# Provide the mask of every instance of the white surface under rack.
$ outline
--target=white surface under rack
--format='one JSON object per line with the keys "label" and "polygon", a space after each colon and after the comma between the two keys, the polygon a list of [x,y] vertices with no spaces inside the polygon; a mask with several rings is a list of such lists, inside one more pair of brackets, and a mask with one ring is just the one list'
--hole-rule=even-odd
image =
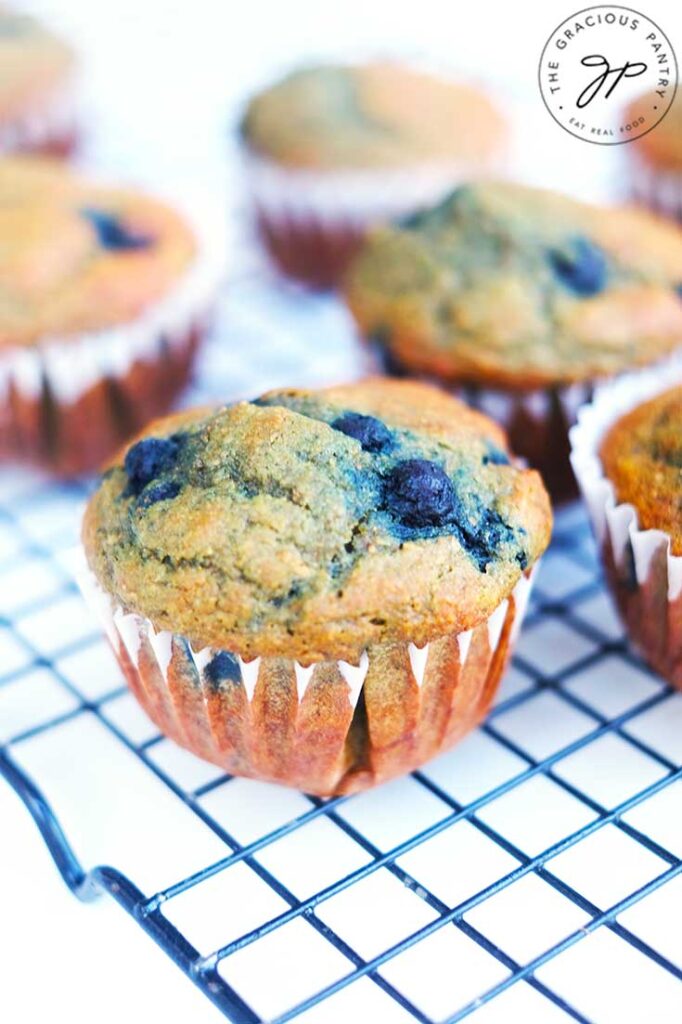
{"label": "white surface under rack", "polygon": [[[8,786],[0,782],[0,1017],[21,1024],[54,1016],[79,1022],[157,1019],[202,1024],[223,1019],[205,995],[218,999],[234,1019],[334,1024],[354,1019],[372,1024],[466,1020],[479,1024],[554,1024],[574,1020],[608,1024],[682,1021],[682,781],[682,696],[669,691],[630,651],[604,591],[586,521],[579,505],[561,511],[514,660],[489,720],[452,751],[410,776],[366,794],[325,804],[295,792],[223,775],[161,737],[136,705],[69,575],[66,554],[76,541],[85,485],[57,485],[25,471],[0,471],[0,749],[42,790],[84,868],[109,865],[137,886],[134,921],[107,897],[84,907],[61,884],[32,823]],[[199,192],[228,227],[230,260],[218,325],[188,401],[246,397],[270,387],[351,379],[366,368],[347,316],[334,298],[312,296],[274,280],[244,229],[230,131],[245,93],[286,65],[363,46],[385,53],[430,54],[469,74],[498,81],[502,98],[517,105],[516,173],[529,180],[598,199],[618,184],[618,154],[580,143],[555,125],[542,106],[535,81],[541,45],[568,12],[564,2],[475,5],[427,0],[416,6],[354,0],[334,6],[308,0],[244,5],[123,0],[113,5],[39,0],[24,5],[48,16],[78,43],[84,55],[84,98],[91,125],[83,160],[98,170],[189,194]],[[174,951],[206,989],[198,992],[139,926],[178,937]],[[672,8],[661,0],[646,8],[674,36]]]}
{"label": "white surface under rack", "polygon": [[[489,720],[458,746],[412,775],[360,796],[326,803],[274,786],[228,777],[161,737],[127,692],[109,651],[69,577],[66,554],[75,542],[85,486],[55,484],[31,474],[3,470],[0,480],[0,745],[43,791],[83,866],[111,865],[140,889],[140,913],[156,912],[189,942],[199,971],[208,966],[232,995],[223,1008],[236,1020],[346,1021],[351,1017],[387,1022],[456,1020],[464,1012],[475,1021],[674,1021],[682,1018],[682,955],[677,926],[682,908],[682,783],[682,696],[671,693],[628,649],[601,583],[587,522],[578,504],[559,513],[552,546],[543,563],[518,649]],[[349,378],[361,371],[364,363],[343,310],[333,298],[309,297],[275,283],[254,260],[254,271],[227,283],[218,326],[206,354],[194,398],[255,395],[268,385]],[[156,995],[157,1008],[175,1018],[163,990]],[[195,1019],[213,1019],[216,1011],[206,1002]],[[2,918],[22,913],[9,899]],[[82,907],[84,934],[92,908]],[[115,969],[125,979],[125,956]]]}

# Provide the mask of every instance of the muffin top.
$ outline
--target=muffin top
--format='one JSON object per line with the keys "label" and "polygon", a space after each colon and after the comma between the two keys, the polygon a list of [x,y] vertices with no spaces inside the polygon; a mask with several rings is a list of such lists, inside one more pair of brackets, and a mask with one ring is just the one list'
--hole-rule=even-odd
{"label": "muffin top", "polygon": [[397,64],[376,62],[362,65],[320,65],[297,70],[251,99],[241,125],[243,137],[254,151],[285,166],[323,170],[381,168],[429,162],[484,161],[496,153],[504,131],[502,118],[484,95],[474,88],[452,82]]}
{"label": "muffin top", "polygon": [[[682,171],[682,91],[678,88],[670,108],[663,119],[652,129],[634,140],[631,145],[651,163],[660,168],[675,171]],[[626,114],[627,120],[631,121],[643,116],[649,116],[650,97],[643,97],[631,103]]]}
{"label": "muffin top", "polygon": [[600,456],[605,474],[613,484],[618,502],[633,504],[637,511],[640,529],[659,529],[671,535],[673,555],[682,555],[682,386],[677,386],[635,408],[616,422],[608,432],[601,445]]}
{"label": "muffin top", "polygon": [[0,8],[0,124],[17,119],[37,108],[45,97],[61,86],[70,75],[73,64],[73,56],[70,49],[59,39],[33,19],[22,13]]}
{"label": "muffin top", "polygon": [[193,260],[195,245],[191,231],[172,209],[133,190],[107,188],[85,182],[54,162],[27,158],[0,159],[0,348],[29,345],[48,337],[64,337],[131,321],[165,295]]}
{"label": "muffin top", "polygon": [[490,615],[547,546],[551,521],[548,499],[538,474],[510,463],[503,433],[494,423],[440,391],[419,383],[370,380],[320,391],[284,390],[226,407],[179,414],[156,422],[106,473],[87,509],[83,535],[88,561],[103,588],[126,609],[150,618],[155,627],[186,636],[196,650],[208,646],[235,652],[246,658],[267,655],[293,657],[305,664],[338,657],[356,663],[366,646],[399,637],[420,644],[448,632],[467,630]]}
{"label": "muffin top", "polygon": [[595,208],[554,193],[507,183],[481,183],[460,187],[434,208],[373,232],[352,266],[346,284],[346,298],[361,328],[407,368],[457,380],[470,380],[519,389],[590,379],[654,360],[679,345],[682,334],[682,231],[639,210]]}

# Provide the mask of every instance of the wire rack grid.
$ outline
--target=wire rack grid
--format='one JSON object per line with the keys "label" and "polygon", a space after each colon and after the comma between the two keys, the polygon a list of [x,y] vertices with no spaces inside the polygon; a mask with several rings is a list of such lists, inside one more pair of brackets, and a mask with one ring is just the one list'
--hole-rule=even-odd
{"label": "wire rack grid", "polygon": [[[96,625],[82,605],[67,565],[88,483],[54,485],[38,476],[7,470],[0,479],[0,770],[28,806],[67,885],[84,901],[104,890],[114,897],[232,1022],[346,1022],[350,1017],[386,1023],[447,1021],[672,1021],[682,1019],[682,956],[676,924],[682,909],[682,698],[663,685],[628,648],[603,588],[587,523],[578,504],[559,513],[551,548],[544,560],[515,657],[489,719],[459,746],[408,777],[357,797],[325,800],[225,775],[162,738],[128,695]],[[274,283],[255,257],[228,284],[193,399],[254,394],[271,385],[352,377],[364,366],[344,312],[333,299],[307,297]],[[97,767],[105,761],[115,765],[114,781]]]}

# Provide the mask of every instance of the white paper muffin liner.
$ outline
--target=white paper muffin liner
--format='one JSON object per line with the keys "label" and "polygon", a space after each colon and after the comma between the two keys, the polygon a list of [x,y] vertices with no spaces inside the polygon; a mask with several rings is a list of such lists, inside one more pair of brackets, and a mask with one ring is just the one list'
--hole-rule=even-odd
{"label": "white paper muffin liner", "polygon": [[[116,648],[119,642],[123,644],[133,663],[137,667],[142,638],[147,638],[154,652],[158,668],[167,683],[174,641],[180,640],[188,649],[202,682],[205,667],[221,650],[209,646],[195,650],[187,640],[165,630],[157,631],[149,619],[131,612],[127,612],[102,589],[93,573],[82,563],[76,574],[78,585],[86,602],[96,613],[111,644]],[[356,704],[369,667],[369,659],[366,651],[361,655],[357,666],[342,660],[334,661],[348,685],[348,699],[352,707]],[[537,562],[530,574],[520,578],[512,592],[515,612],[511,640],[515,640],[520,629],[537,569]],[[504,599],[487,620],[487,626],[490,649],[494,652],[497,648],[509,607],[509,599]],[[240,668],[244,688],[248,700],[252,701],[262,659],[257,657],[249,661],[234,653]],[[429,642],[421,647],[409,642],[408,651],[413,674],[418,687],[423,683],[429,650]],[[305,666],[294,660],[299,703],[303,699],[308,684],[317,664]],[[456,637],[460,652],[460,665],[466,663],[473,632],[470,628]]]}
{"label": "white paper muffin liner", "polygon": [[576,487],[568,457],[568,430],[574,424],[578,409],[591,398],[594,385],[591,381],[579,382],[567,385],[514,391],[490,387],[483,384],[448,382],[427,373],[413,374],[380,345],[370,342],[370,357],[378,371],[399,377],[417,376],[442,389],[494,420],[507,434],[511,449],[543,474],[547,488],[555,502],[576,497]]}
{"label": "white paper muffin liner", "polygon": [[[256,209],[266,215],[270,221],[342,232],[349,227],[360,233],[374,223],[406,215],[436,203],[452,189],[474,177],[503,175],[508,169],[510,142],[504,127],[495,146],[486,156],[427,160],[402,166],[359,169],[320,170],[287,167],[256,152],[244,141],[241,147],[246,187]],[[400,60],[400,65],[419,73],[450,81],[454,87],[477,85],[458,76],[452,67],[437,61],[413,57]],[[393,64],[395,58],[383,56],[371,48],[357,50],[350,59],[347,52],[338,53],[337,60],[339,64],[360,66],[384,59]],[[497,96],[490,99],[495,109],[509,120],[505,96]],[[482,83],[480,92],[487,94],[487,87]]]}
{"label": "white paper muffin liner", "polygon": [[579,410],[577,424],[570,432],[572,465],[588,510],[613,594],[633,640],[653,667],[676,685],[682,688],[682,557],[672,554],[670,534],[662,530],[640,528],[636,508],[630,503],[618,503],[613,485],[605,475],[598,450],[611,425],[631,410],[657,395],[682,383],[682,360],[678,357],[664,364],[619,378],[596,389],[593,402]]}
{"label": "white paper muffin liner", "polygon": [[453,188],[467,180],[477,171],[475,165],[459,161],[422,163],[410,167],[320,172],[306,169],[288,168],[246,150],[243,155],[244,175],[251,198],[256,209],[274,223],[308,225],[341,232],[349,228],[361,232],[374,223],[405,215],[438,202]]}
{"label": "white paper muffin liner", "polygon": [[15,153],[38,151],[48,147],[52,144],[75,139],[80,121],[80,113],[76,98],[77,86],[73,75],[68,82],[41,103],[6,122],[0,124],[0,155]]}
{"label": "white paper muffin liner", "polygon": [[546,423],[558,402],[568,425],[575,423],[577,410],[589,399],[593,385],[585,383],[575,383],[570,385],[552,388],[542,388],[517,392],[496,390],[482,386],[462,385],[451,390],[455,395],[495,420],[508,430],[520,411],[539,425]]}
{"label": "white paper muffin liner", "polygon": [[645,205],[661,215],[682,221],[682,170],[679,171],[657,167],[648,161],[633,147],[628,147],[626,155],[629,183],[629,193],[634,200]]}
{"label": "white paper muffin liner", "polygon": [[605,476],[599,455],[599,450],[602,440],[612,425],[631,410],[654,396],[682,383],[682,359],[677,358],[659,366],[624,376],[613,382],[599,386],[595,391],[593,402],[578,410],[578,423],[570,430],[571,461],[582,493],[587,505],[598,543],[609,537],[618,564],[623,565],[627,550],[631,547],[637,581],[641,585],[648,579],[653,556],[661,547],[666,547],[667,591],[670,601],[675,600],[682,592],[682,556],[671,555],[670,535],[660,530],[644,530],[639,527],[636,509],[631,504],[617,503],[613,486]]}
{"label": "white paper muffin liner", "polygon": [[[337,283],[367,230],[375,224],[406,216],[438,203],[451,190],[473,178],[505,176],[508,172],[510,147],[507,132],[503,127],[496,145],[487,155],[427,160],[395,167],[327,170],[287,167],[259,153],[244,140],[241,147],[245,190],[264,241],[275,261],[285,272],[310,284],[326,287]],[[400,62],[415,70],[450,80],[454,86],[464,84],[450,69],[430,61],[412,59]],[[339,64],[362,64],[381,58],[376,52],[357,54],[350,61],[347,54],[339,56]],[[494,100],[494,106],[505,113],[504,103]]]}
{"label": "white paper muffin liner", "polygon": [[[297,738],[284,770],[262,768],[267,759],[268,738],[256,727],[257,753],[243,764],[235,767],[233,750],[228,754],[221,744],[222,731],[242,715],[257,717],[259,703],[277,707],[288,706],[287,720],[305,721],[315,706],[312,719],[319,724],[320,690],[324,692],[322,717],[330,715],[326,728],[336,736],[330,743],[332,761],[341,759],[352,730],[353,716],[369,671],[389,650],[401,652],[395,665],[396,695],[412,692],[412,702],[421,700],[414,692],[430,693],[438,683],[427,672],[432,644],[456,641],[459,663],[458,684],[467,702],[458,713],[460,722],[455,721],[452,738],[442,744],[443,750],[479,721],[492,699],[499,676],[522,622],[536,568],[518,581],[509,598],[502,601],[489,618],[472,629],[419,647],[411,643],[379,644],[363,652],[356,665],[342,660],[303,665],[291,659],[267,657],[247,661],[238,655],[231,655],[239,670],[240,682],[228,684],[230,710],[215,710],[215,688],[206,669],[218,652],[214,647],[195,650],[186,639],[165,630],[156,630],[149,619],[125,610],[103,590],[81,555],[76,577],[87,604],[94,610],[137,698],[163,732],[201,756],[239,774],[267,777],[324,794],[346,784],[335,768],[322,772],[294,767],[307,759],[309,740]],[[438,746],[419,756],[412,748],[396,766],[367,769],[363,784],[352,783],[352,788],[362,788],[412,768],[442,748]],[[482,673],[474,688],[463,682],[469,661],[471,674]],[[413,745],[424,741],[416,725],[408,738]],[[435,652],[434,671],[438,680],[442,653]],[[331,702],[331,712],[324,702],[325,698]],[[324,733],[319,746],[328,742]]]}

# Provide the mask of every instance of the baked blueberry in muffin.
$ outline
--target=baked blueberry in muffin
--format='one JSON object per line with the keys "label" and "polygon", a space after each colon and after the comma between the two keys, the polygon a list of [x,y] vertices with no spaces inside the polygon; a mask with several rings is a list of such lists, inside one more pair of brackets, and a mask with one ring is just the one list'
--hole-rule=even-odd
{"label": "baked blueberry in muffin", "polygon": [[0,392],[0,455],[4,457],[38,462],[66,475],[95,468],[150,418],[167,410],[187,382],[212,295],[215,272],[185,219],[164,203],[136,191],[89,183],[58,164],[31,158],[7,158],[0,162]]}
{"label": "baked blueberry in muffin", "polygon": [[282,390],[229,407],[185,413],[156,423],[110,467],[88,508],[83,533],[89,564],[122,630],[114,645],[131,685],[157,723],[178,741],[234,772],[281,781],[320,793],[358,789],[412,767],[447,746],[484,714],[508,655],[512,626],[519,621],[526,576],[549,541],[550,517],[547,497],[537,473],[517,467],[507,455],[504,434],[489,420],[441,392],[421,384],[375,379],[321,391]]}
{"label": "baked blueberry in muffin", "polygon": [[360,329],[381,350],[392,372],[424,374],[466,389],[467,396],[506,424],[514,448],[540,468],[557,497],[570,490],[567,431],[577,400],[589,393],[594,381],[664,357],[678,346],[682,337],[682,302],[678,291],[682,274],[682,232],[638,210],[595,208],[561,195],[513,184],[481,183],[460,187],[437,206],[389,226],[376,229],[353,264],[346,281],[346,297]]}
{"label": "baked blueberry in muffin", "polygon": [[487,96],[475,87],[399,63],[374,61],[363,64],[321,64],[297,69],[251,98],[241,124],[248,185],[253,195],[256,218],[263,240],[280,269],[313,285],[327,287],[336,284],[368,227],[391,216],[410,213],[438,199],[458,182],[498,165],[506,143],[504,120]]}

